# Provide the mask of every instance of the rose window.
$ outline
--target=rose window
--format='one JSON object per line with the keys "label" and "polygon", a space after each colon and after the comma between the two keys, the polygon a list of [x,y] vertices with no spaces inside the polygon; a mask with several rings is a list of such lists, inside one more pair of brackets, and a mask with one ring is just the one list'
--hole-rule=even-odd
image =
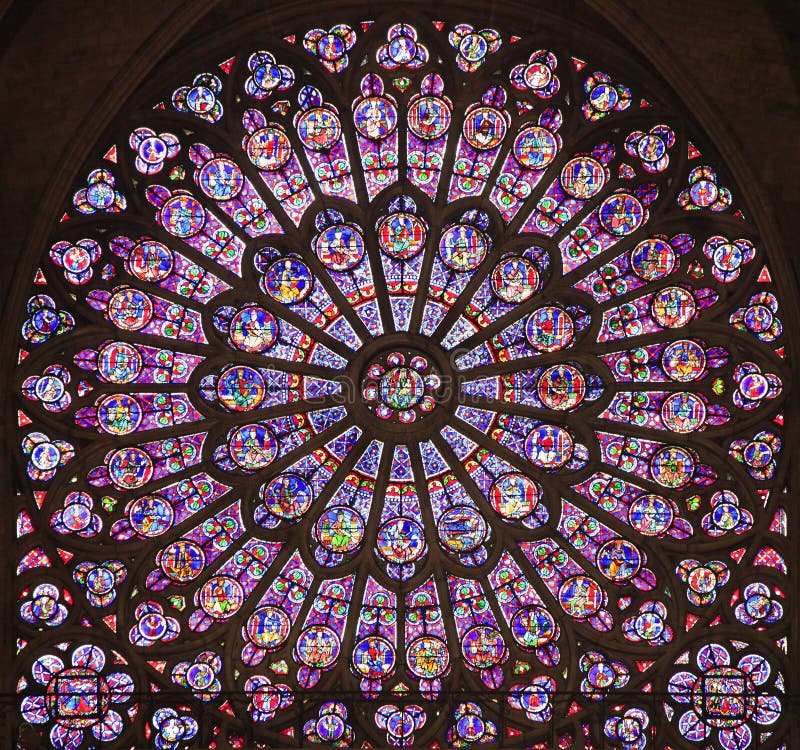
{"label": "rose window", "polygon": [[57,748],[153,746],[170,749],[189,741],[370,747],[500,746],[580,748],[779,748],[784,729],[787,626],[785,385],[788,375],[781,284],[741,189],[677,101],[632,62],[615,64],[547,26],[518,36],[512,24],[391,15],[370,21],[346,17],[267,32],[191,58],[164,86],[154,81],[104,133],[66,200],[20,316],[17,456],[26,486],[18,501],[19,687],[21,714]]}

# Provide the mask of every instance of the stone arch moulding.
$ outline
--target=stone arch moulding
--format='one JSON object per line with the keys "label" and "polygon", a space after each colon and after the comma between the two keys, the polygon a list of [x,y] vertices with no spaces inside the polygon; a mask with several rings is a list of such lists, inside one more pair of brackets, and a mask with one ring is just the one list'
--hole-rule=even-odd
{"label": "stone arch moulding", "polygon": [[35,263],[13,294],[20,322],[6,351],[22,349],[7,415],[18,495],[14,598],[19,653],[13,668],[24,717],[58,746],[172,746],[181,741],[414,746],[654,747],[787,748],[791,669],[788,529],[791,360],[795,301],[764,203],[747,194],[746,170],[716,137],[707,138],[675,94],[629,54],[550,13],[522,23],[512,4],[492,12],[443,6],[434,18],[419,4],[367,18],[356,4],[320,9],[311,23],[294,6],[238,22],[160,63],[141,86],[133,74],[82,155],[71,160],[44,205],[54,219],[30,240]]}

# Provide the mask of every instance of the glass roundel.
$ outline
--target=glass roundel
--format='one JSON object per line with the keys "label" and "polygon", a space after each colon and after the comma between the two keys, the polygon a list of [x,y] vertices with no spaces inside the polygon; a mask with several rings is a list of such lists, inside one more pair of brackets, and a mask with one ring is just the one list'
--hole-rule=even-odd
{"label": "glass roundel", "polygon": [[41,260],[21,319],[17,455],[27,482],[18,510],[18,687],[21,716],[55,748],[152,746],[174,748],[223,736],[236,748],[253,738],[267,745],[409,746],[643,747],[777,748],[782,741],[788,629],[783,405],[787,350],[780,297],[768,256],[723,166],[667,93],[640,88],[636,64],[602,73],[602,61],[544,32],[521,38],[480,24],[387,18],[291,30],[179,76],[142,109],[131,104],[81,172]]}

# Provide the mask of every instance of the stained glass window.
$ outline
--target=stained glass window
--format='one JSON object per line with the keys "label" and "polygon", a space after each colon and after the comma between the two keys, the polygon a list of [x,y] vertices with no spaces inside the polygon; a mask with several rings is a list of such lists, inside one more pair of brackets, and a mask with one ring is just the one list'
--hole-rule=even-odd
{"label": "stained glass window", "polygon": [[317,29],[303,25],[214,52],[199,51],[165,83],[154,79],[106,131],[76,181],[36,272],[20,331],[17,447],[24,487],[17,510],[19,715],[58,749],[213,746],[459,747],[486,745],[570,749],[778,748],[783,743],[788,644],[786,475],[783,420],[787,359],[779,291],[762,240],[721,160],[672,95],[631,61],[605,60],[544,29],[519,37],[508,25],[394,15],[377,21],[346,18]]}

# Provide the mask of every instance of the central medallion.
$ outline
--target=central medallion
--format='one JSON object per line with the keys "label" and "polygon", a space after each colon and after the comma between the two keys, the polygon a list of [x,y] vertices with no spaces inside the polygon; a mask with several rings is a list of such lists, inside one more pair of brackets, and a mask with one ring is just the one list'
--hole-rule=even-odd
{"label": "central medallion", "polygon": [[[384,405],[392,409],[400,410],[408,410],[421,402],[426,388],[426,382],[418,372],[407,367],[396,367],[381,375],[380,384],[380,396]],[[408,415],[413,412],[407,411]]]}
{"label": "central medallion", "polygon": [[429,358],[421,353],[405,351],[388,351],[377,356],[368,367],[363,379],[361,391],[364,400],[368,406],[380,419],[407,424],[414,422],[421,416],[430,412],[435,408],[442,383],[441,376]]}
{"label": "central medallion", "polygon": [[350,362],[348,372],[353,387],[347,407],[358,424],[371,424],[386,440],[391,435],[403,441],[421,439],[433,433],[444,425],[455,407],[453,372],[446,352],[427,338],[414,333],[399,333],[378,337],[364,347]]}

